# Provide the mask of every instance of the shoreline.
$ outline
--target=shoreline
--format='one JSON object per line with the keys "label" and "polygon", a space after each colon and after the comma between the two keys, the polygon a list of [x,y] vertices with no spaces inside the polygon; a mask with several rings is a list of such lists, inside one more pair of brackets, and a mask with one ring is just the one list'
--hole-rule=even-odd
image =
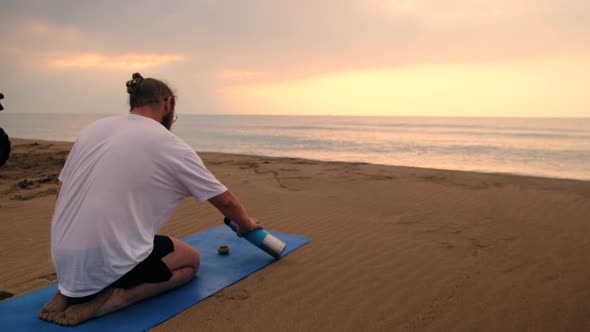
{"label": "shoreline", "polygon": [[[204,151],[197,151],[198,155],[208,154],[231,155],[256,158],[256,157],[265,158],[296,160],[304,160],[312,162],[339,163],[350,164],[373,165],[378,166],[411,169],[427,171],[452,172],[465,173],[469,173],[485,175],[510,176],[537,179],[558,180],[580,182],[590,182],[590,179],[582,179],[559,177],[542,176],[529,174],[491,171],[463,170],[447,169],[443,169],[424,167],[410,166],[396,165],[373,163],[360,161],[349,161],[327,160],[313,159],[296,157],[280,156],[254,155],[239,153],[233,153],[202,150]],[[11,137],[12,144],[19,142],[18,144],[26,144],[36,142],[41,142],[49,144],[67,144],[71,145],[75,142],[73,141],[49,140],[39,139]]]}

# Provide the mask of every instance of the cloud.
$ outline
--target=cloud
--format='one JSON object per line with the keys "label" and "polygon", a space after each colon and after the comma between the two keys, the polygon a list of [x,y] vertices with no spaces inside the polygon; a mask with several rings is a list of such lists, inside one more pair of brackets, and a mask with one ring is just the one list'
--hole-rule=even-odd
{"label": "cloud", "polygon": [[76,68],[81,69],[85,68],[106,69],[126,69],[130,70],[143,69],[180,62],[186,59],[181,55],[168,55],[146,54],[131,54],[111,56],[102,54],[77,54],[73,55],[58,56],[51,59],[47,60],[47,65],[52,68],[56,69],[61,68]]}
{"label": "cloud", "polygon": [[531,8],[539,1],[525,0],[516,1],[502,0],[491,1],[483,0],[448,0],[444,1],[436,0],[370,0],[369,3],[379,10],[394,15],[416,17],[423,21],[438,22],[475,22],[483,20],[492,20],[503,19],[524,13]]}
{"label": "cloud", "polygon": [[45,18],[19,17],[0,15],[0,28],[2,40],[0,48],[5,49],[21,49],[31,51],[42,51],[60,49],[62,50],[83,47],[87,45],[79,28],[51,21]]}
{"label": "cloud", "polygon": [[[0,65],[3,69],[3,85],[11,87],[27,86],[32,79],[42,88],[57,89],[65,85],[58,81],[67,76],[69,89],[61,89],[78,99],[88,98],[83,87],[100,82],[104,86],[124,81],[133,70],[145,70],[147,75],[168,80],[178,87],[188,108],[206,113],[223,111],[223,87],[234,84],[272,84],[352,71],[391,70],[408,67],[473,63],[485,64],[501,61],[525,61],[571,54],[586,54],[590,49],[590,0],[522,0],[518,1],[448,0],[306,0],[292,1],[258,0],[241,1],[181,0],[169,3],[154,0],[120,1],[23,0],[4,3],[0,14]],[[119,98],[120,89],[104,89],[110,93],[103,98]],[[101,104],[101,99],[86,103]]]}
{"label": "cloud", "polygon": [[83,26],[75,26],[61,22],[55,22],[43,17],[24,17],[16,16],[3,18],[0,28],[4,31],[0,48],[0,55],[11,57],[13,63],[19,62],[36,70],[45,70],[100,69],[127,69],[131,70],[144,69],[186,61],[190,57],[180,54],[153,52],[123,52],[106,47],[100,42],[101,38],[96,36],[96,32],[90,32]]}
{"label": "cloud", "polygon": [[242,83],[250,81],[255,81],[261,78],[259,73],[252,71],[237,70],[233,69],[225,68],[218,71],[216,76],[219,80],[225,84],[231,84],[239,82]]}
{"label": "cloud", "polygon": [[40,36],[44,38],[62,38],[69,41],[74,41],[79,40],[80,32],[77,28],[69,26],[65,26],[57,24],[52,22],[37,20],[31,18],[27,18],[17,23],[16,29],[21,29],[25,33],[32,35]]}
{"label": "cloud", "polygon": [[586,41],[590,36],[590,9],[586,0],[553,1],[549,0],[492,1],[476,0],[302,0],[295,2],[260,0],[227,3],[220,1],[177,1],[172,5],[165,5],[158,1],[130,1],[123,3],[111,1],[73,3],[69,1],[55,0],[50,3],[43,1],[17,1],[0,14],[0,21],[17,22],[23,18],[47,25],[52,29],[46,35],[52,38],[40,38],[17,24],[0,24],[9,40],[3,44],[23,48],[23,44],[34,45],[35,50],[66,51],[73,54],[172,54],[199,55],[199,65],[217,71],[227,68],[240,72],[258,72],[259,78],[314,75],[321,71],[346,70],[352,68],[397,67],[416,64],[498,59],[569,52],[590,47]]}

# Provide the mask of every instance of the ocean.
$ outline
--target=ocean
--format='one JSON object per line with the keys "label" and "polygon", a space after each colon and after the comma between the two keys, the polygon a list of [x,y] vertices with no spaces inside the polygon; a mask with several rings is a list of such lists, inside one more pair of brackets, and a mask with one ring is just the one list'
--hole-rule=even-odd
{"label": "ocean", "polygon": [[[332,161],[362,162],[380,164],[495,173],[506,173],[547,177],[590,180],[590,118],[470,118],[448,117],[361,117],[339,116],[269,116],[247,115],[195,115],[180,114],[172,130],[199,152],[209,151],[270,156],[293,157]],[[0,114],[0,126],[12,137],[72,141],[83,127],[100,118],[109,115],[21,114],[5,111]]]}

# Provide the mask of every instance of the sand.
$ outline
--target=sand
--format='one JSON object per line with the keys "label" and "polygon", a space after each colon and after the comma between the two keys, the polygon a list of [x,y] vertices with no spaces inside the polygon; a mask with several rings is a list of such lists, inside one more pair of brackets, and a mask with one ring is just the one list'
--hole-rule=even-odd
{"label": "sand", "polygon": [[[587,258],[590,251],[590,182],[386,166],[212,153],[201,153],[203,160],[216,176],[240,197],[251,215],[259,218],[268,229],[309,236],[313,242],[276,263],[227,288],[157,327],[153,331],[414,331],[590,331],[590,265]],[[54,201],[55,182],[71,143],[13,139],[14,150],[10,160],[0,171],[0,290],[17,296],[54,283],[55,276],[50,256],[50,223]],[[179,207],[161,233],[181,237],[221,224],[221,215],[212,206],[187,199]]]}

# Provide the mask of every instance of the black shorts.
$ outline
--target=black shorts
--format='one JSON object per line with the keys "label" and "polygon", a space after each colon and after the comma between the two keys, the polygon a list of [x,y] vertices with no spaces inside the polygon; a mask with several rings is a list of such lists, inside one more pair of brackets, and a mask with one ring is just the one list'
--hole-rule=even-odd
{"label": "black shorts", "polygon": [[168,236],[156,235],[154,238],[154,248],[151,254],[137,265],[131,270],[109,286],[109,287],[120,288],[130,288],[143,283],[157,283],[167,281],[172,277],[172,273],[165,263],[162,260],[163,257],[174,251],[174,246],[172,241]]}
{"label": "black shorts", "polygon": [[[131,270],[106,288],[131,288],[140,284],[147,283],[157,283],[167,281],[172,277],[172,273],[166,264],[161,259],[175,250],[172,240],[168,236],[160,235],[156,235],[153,242],[154,246],[153,250],[147,258],[142,261]],[[77,298],[68,297],[71,304],[82,303],[92,300],[97,294]]]}

